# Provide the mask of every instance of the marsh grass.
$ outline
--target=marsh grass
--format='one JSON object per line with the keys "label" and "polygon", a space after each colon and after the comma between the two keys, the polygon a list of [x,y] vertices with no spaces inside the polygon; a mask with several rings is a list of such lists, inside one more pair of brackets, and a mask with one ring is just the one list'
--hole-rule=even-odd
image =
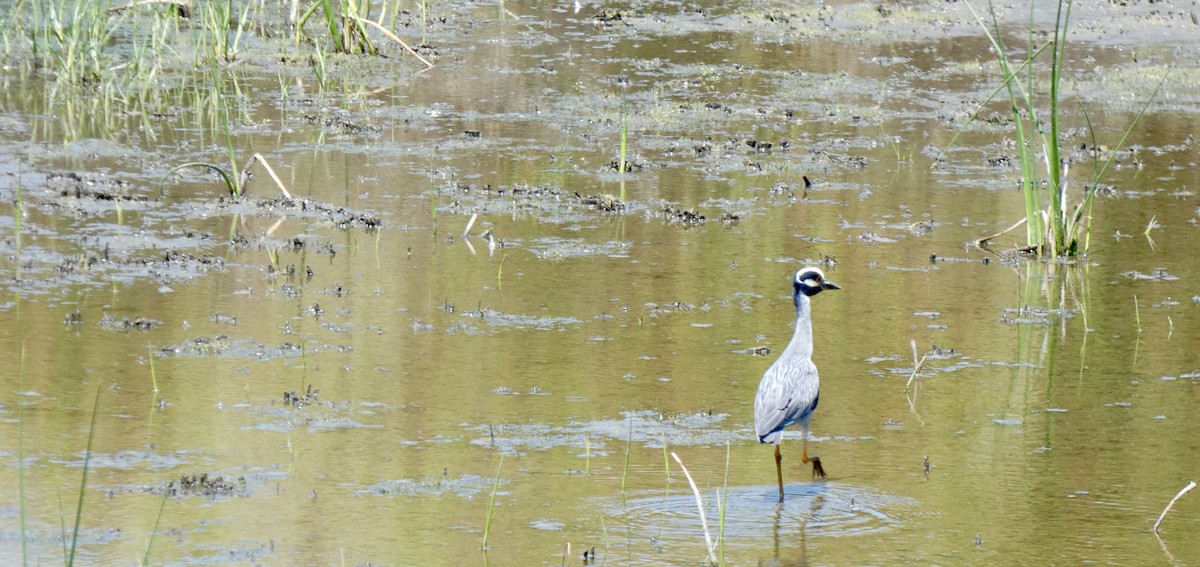
{"label": "marsh grass", "polygon": [[[339,52],[349,54],[359,53],[373,55],[377,54],[378,50],[366,32],[366,27],[362,23],[369,14],[371,7],[371,0],[343,0],[341,4],[342,10],[341,32],[334,37],[340,37]],[[327,15],[332,12],[329,0],[323,0]]]}
{"label": "marsh grass", "polygon": [[[58,86],[88,87],[88,89],[70,89],[72,96],[81,92],[118,99],[154,93],[156,84],[157,60],[168,51],[167,38],[179,29],[170,24],[186,12],[179,2],[150,0],[118,6],[90,0],[19,1],[10,6],[0,28],[5,55],[18,61],[28,61],[36,70],[52,74]],[[153,9],[163,5],[171,7],[167,10]]]}
{"label": "marsh grass", "polygon": [[[1026,229],[1026,246],[1021,250],[1047,258],[1073,257],[1086,253],[1089,243],[1095,188],[1161,88],[1165,75],[1104,161],[1097,155],[1090,181],[1073,204],[1068,189],[1068,164],[1062,159],[1064,110],[1061,103],[1061,91],[1065,68],[1065,58],[1072,0],[1059,0],[1051,39],[1036,46],[1032,2],[1025,60],[1015,60],[1010,57],[994,8],[989,1],[990,24],[968,1],[967,6],[995,51],[1003,82],[984,102],[942,152],[943,157],[987,104],[1002,91],[1007,93],[1016,142],[1025,207],[1025,218],[998,234],[979,239],[977,243],[981,245],[1023,225]],[[1037,96],[1038,73],[1034,64],[1036,59],[1048,50],[1050,54],[1048,89],[1043,103]],[[1085,108],[1080,103],[1081,113],[1095,145],[1095,129]]]}
{"label": "marsh grass", "polygon": [[414,49],[384,26],[376,22],[353,15],[349,16],[360,24],[360,25],[374,27],[395,43],[402,47],[411,55],[423,63],[427,69],[433,67],[433,64],[422,56]]}
{"label": "marsh grass", "polygon": [[[210,129],[223,133],[228,166],[200,161],[187,162],[170,168],[159,181],[160,196],[164,193],[166,180],[183,169],[192,168],[206,169],[218,174],[224,182],[227,192],[232,196],[239,197],[244,194],[249,174],[249,169],[255,161],[264,161],[258,153],[239,170],[231,123],[229,103],[225,94],[228,89],[225,75],[215,62],[209,65],[207,91],[211,96],[213,104],[218,110],[214,115],[214,119],[220,121]],[[239,89],[235,80],[232,88],[236,93]],[[278,177],[271,170],[271,176],[279,183]],[[196,100],[203,100],[204,96],[199,95]]]}
{"label": "marsh grass", "polygon": [[[296,31],[296,42],[300,41],[302,32],[309,18],[320,10],[324,18],[327,30],[335,51],[339,53],[350,54],[360,53],[374,55],[379,51],[367,35],[364,21],[372,8],[369,0],[345,0],[339,3],[341,10],[335,9],[334,4],[331,0],[318,0],[310,5],[297,20]],[[386,12],[386,1],[380,17]]]}
{"label": "marsh grass", "polygon": [[[36,65],[43,69],[53,72],[58,79],[74,84],[85,84],[96,83],[111,66],[109,46],[120,18],[110,16],[103,3],[86,0],[75,0],[69,6],[66,0],[46,2],[32,1],[27,5],[31,8],[33,26],[26,29]],[[23,4],[14,7],[10,15],[24,13]]]}
{"label": "marsh grass", "polygon": [[[257,32],[262,40],[292,35],[269,16],[272,4],[256,0],[243,1],[221,0],[188,3],[178,0],[132,0],[122,3],[87,0],[16,0],[4,10],[0,20],[0,60],[5,65],[49,77],[43,112],[59,119],[45,122],[45,127],[64,130],[68,139],[123,137],[133,131],[153,141],[162,129],[153,117],[195,108],[198,122],[205,116],[217,116],[226,122],[228,111],[221,103],[206,104],[201,100],[183,100],[188,84],[208,74],[228,74],[247,48],[247,37]],[[325,63],[327,52],[378,53],[365,30],[382,32],[429,68],[433,65],[392,33],[398,8],[395,2],[363,0],[319,0],[310,3],[306,16],[323,11],[329,20],[331,37],[312,42],[316,49],[312,67],[322,91],[332,81]],[[230,166],[221,165],[219,174],[234,194],[243,189],[235,174],[239,171],[237,160],[230,157]],[[217,90],[213,98],[226,96],[225,90]],[[212,164],[196,164],[213,171]],[[58,138],[57,133],[46,133],[47,138]],[[297,26],[297,37],[306,30]],[[274,47],[286,51],[287,45]]]}
{"label": "marsh grass", "polygon": [[[232,0],[212,0],[201,4],[201,12],[202,30],[201,41],[203,48],[197,51],[196,57],[204,55],[216,60],[231,63],[237,59],[242,35],[249,25],[251,8],[258,4],[254,2],[247,2],[240,15],[235,20]],[[229,25],[236,20],[236,26],[231,35]]]}
{"label": "marsh grass", "polygon": [[288,199],[293,198],[289,191],[264,157],[258,153],[253,154],[237,175],[232,172],[237,171],[236,155],[231,146],[229,152],[231,169],[227,169],[223,166],[207,162],[189,162],[175,166],[168,170],[160,180],[160,196],[163,192],[165,183],[169,177],[186,168],[197,168],[210,170],[218,174],[225,183],[225,188],[231,196],[239,197],[245,194],[252,166],[260,162],[284,197]]}
{"label": "marsh grass", "polygon": [[[191,67],[202,70],[217,64],[227,65],[240,59],[248,35],[257,31],[264,39],[292,35],[265,13],[271,4],[256,0],[245,1],[217,0],[190,3],[180,0],[133,0],[119,4],[89,0],[16,0],[5,10],[0,25],[0,55],[9,66],[18,63],[54,77],[57,88],[50,92],[60,100],[100,97],[114,104],[114,111],[103,115],[118,116],[141,98],[156,98],[180,78],[165,79],[161,71],[163,61],[175,60],[171,67],[188,66],[181,58],[190,58]],[[318,12],[324,15],[328,34],[312,41],[317,47],[319,84],[326,85],[329,80],[323,64],[326,52],[375,55],[379,52],[366,30],[377,30],[429,68],[434,65],[393,33],[399,8],[398,2],[363,0],[317,0],[310,3],[303,15],[286,21],[293,24],[297,46],[306,33],[305,22]],[[133,114],[150,126],[153,110]]]}

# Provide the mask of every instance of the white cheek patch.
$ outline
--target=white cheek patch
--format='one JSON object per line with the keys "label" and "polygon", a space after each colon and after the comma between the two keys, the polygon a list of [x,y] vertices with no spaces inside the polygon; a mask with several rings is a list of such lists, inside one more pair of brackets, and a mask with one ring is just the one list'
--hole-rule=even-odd
{"label": "white cheek patch", "polygon": [[806,268],[797,272],[794,277],[794,281],[799,284],[809,287],[820,287],[821,283],[824,278],[823,274],[817,268]]}

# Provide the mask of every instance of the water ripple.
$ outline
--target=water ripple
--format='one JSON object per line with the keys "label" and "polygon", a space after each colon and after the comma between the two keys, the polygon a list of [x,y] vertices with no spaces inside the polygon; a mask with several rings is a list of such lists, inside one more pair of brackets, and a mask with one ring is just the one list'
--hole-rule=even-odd
{"label": "water ripple", "polygon": [[[771,533],[795,533],[797,526],[809,537],[841,537],[880,533],[899,526],[917,504],[913,500],[883,493],[873,488],[832,482],[814,482],[785,486],[786,502],[777,503],[776,485],[729,487],[726,504],[724,534],[727,545],[737,546],[739,541],[754,542]],[[670,493],[640,492],[622,502],[619,497],[603,499],[600,505],[613,518],[623,520],[625,528],[633,532],[653,534],[660,541],[680,540],[695,541],[703,536],[693,493],[686,490],[675,490]],[[720,520],[717,490],[703,494],[706,518],[715,539]]]}

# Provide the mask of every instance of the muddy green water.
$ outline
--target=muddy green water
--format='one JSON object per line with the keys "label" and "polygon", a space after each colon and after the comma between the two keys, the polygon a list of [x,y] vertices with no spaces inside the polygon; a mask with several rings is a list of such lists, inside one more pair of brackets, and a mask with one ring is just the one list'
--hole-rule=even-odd
{"label": "muddy green water", "polygon": [[[0,563],[60,564],[87,468],[77,560],[88,565],[215,565],[580,565],[586,549],[603,565],[701,564],[707,551],[694,496],[671,451],[684,461],[696,483],[721,560],[731,564],[1199,564],[1200,494],[1182,497],[1157,539],[1149,529],[1170,498],[1200,471],[1200,267],[1197,248],[1196,31],[1185,15],[1088,3],[1074,48],[1070,97],[1087,105],[1100,143],[1113,146],[1165,68],[1174,74],[1105,181],[1085,262],[1068,265],[1021,260],[1003,252],[1019,241],[1005,236],[988,252],[967,243],[1010,225],[1024,210],[1012,158],[1011,130],[981,121],[937,169],[931,161],[996,84],[988,49],[962,5],[934,3],[894,7],[637,6],[606,23],[600,6],[436,3],[427,30],[400,28],[404,38],[436,47],[433,70],[392,49],[388,59],[330,56],[326,87],[316,84],[307,49],[251,33],[219,96],[184,70],[163,75],[165,87],[113,108],[94,92],[69,96],[13,53],[1,76],[0,353]],[[820,263],[843,289],[813,300],[822,393],[809,444],[831,476],[815,483],[800,462],[798,432],[783,442],[787,502],[777,504],[772,454],[752,434],[752,401],[759,378],[791,336],[790,275],[805,263]],[[158,189],[169,167],[189,160],[227,161],[216,101],[232,103],[232,130],[240,161],[260,151],[307,207],[283,204],[261,168],[243,199],[222,198],[217,177],[188,170]],[[628,122],[629,174],[616,172],[623,112]],[[1072,101],[1070,143],[1092,145]],[[909,392],[914,342],[925,361]],[[264,30],[283,25],[268,5],[260,13]],[[1080,186],[1092,163],[1073,151]],[[488,550],[480,549],[495,484]]]}

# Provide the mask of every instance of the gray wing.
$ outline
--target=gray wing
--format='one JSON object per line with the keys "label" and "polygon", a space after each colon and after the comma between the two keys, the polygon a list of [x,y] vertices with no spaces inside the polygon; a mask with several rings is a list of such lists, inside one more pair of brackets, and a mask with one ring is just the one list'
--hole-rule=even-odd
{"label": "gray wing", "polygon": [[817,406],[819,385],[817,368],[810,359],[805,358],[787,363],[777,360],[765,373],[758,389],[755,400],[755,431],[761,442],[768,443],[777,443],[784,428],[794,423],[800,423],[806,427],[812,413]]}

